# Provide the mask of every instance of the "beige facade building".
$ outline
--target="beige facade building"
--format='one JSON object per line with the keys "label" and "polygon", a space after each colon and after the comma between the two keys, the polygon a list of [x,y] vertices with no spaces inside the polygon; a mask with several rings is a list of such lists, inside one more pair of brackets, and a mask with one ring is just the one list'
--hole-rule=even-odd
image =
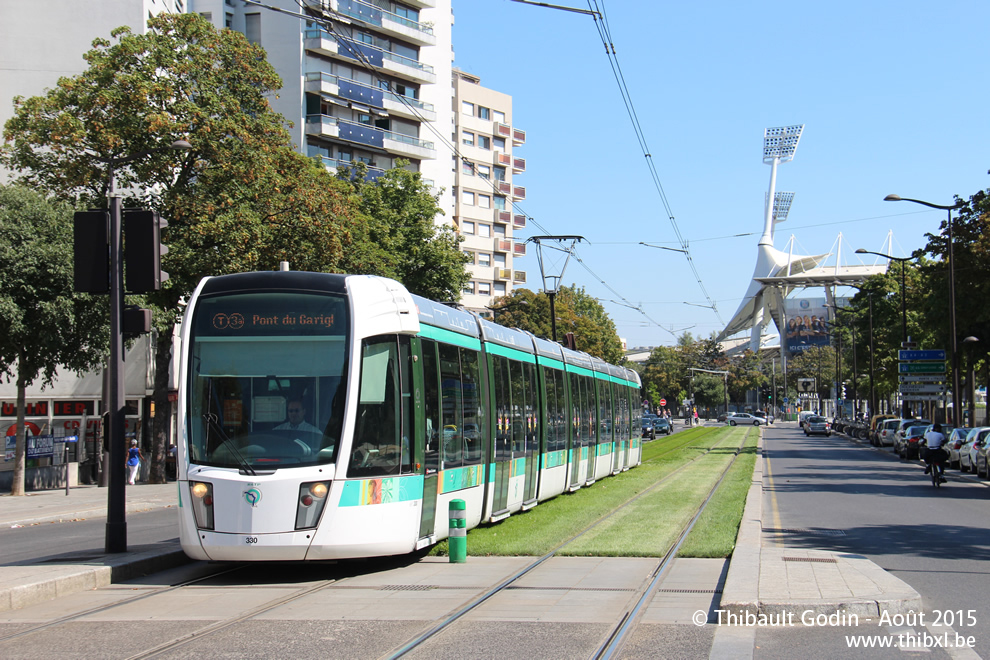
{"label": "beige facade building", "polygon": [[526,272],[514,269],[514,258],[526,255],[527,243],[515,240],[515,231],[526,228],[526,216],[514,209],[513,204],[526,199],[526,189],[516,184],[514,178],[526,170],[526,160],[515,155],[515,150],[526,142],[526,132],[513,126],[511,96],[481,86],[479,78],[455,68],[452,72],[455,138],[461,157],[454,156],[454,224],[464,240],[461,248],[473,258],[467,266],[473,277],[462,293],[461,302],[467,308],[488,315],[493,300],[511,293],[513,286],[526,284]]}

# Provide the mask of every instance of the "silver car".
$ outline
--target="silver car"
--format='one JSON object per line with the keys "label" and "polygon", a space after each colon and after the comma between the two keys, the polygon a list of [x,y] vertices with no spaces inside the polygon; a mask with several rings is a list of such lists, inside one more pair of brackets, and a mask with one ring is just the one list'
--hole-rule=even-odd
{"label": "silver car", "polygon": [[806,437],[815,434],[822,434],[827,437],[831,435],[831,425],[825,417],[819,416],[808,416],[804,422],[804,430]]}
{"label": "silver car", "polygon": [[947,463],[949,467],[960,468],[960,449],[965,442],[967,434],[972,429],[969,427],[954,428],[951,433],[947,436],[947,440],[943,447],[946,451],[948,455]]}
{"label": "silver car", "polygon": [[965,441],[959,450],[959,454],[960,470],[964,472],[975,471],[976,465],[976,452],[984,445],[986,437],[990,432],[990,427],[975,427],[968,432]]}
{"label": "silver car", "polygon": [[747,413],[737,413],[727,419],[727,423],[731,426],[742,425],[751,425],[758,426],[766,423],[764,419]]}

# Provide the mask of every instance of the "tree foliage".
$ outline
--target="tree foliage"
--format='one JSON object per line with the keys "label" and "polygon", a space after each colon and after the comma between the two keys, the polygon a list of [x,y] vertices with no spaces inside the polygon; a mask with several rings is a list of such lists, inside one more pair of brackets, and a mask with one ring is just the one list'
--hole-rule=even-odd
{"label": "tree foliage", "polygon": [[24,440],[25,389],[40,378],[45,385],[51,384],[60,366],[77,371],[93,368],[103,355],[107,345],[106,318],[107,308],[102,299],[73,293],[73,269],[71,257],[73,250],[72,208],[66,204],[51,202],[38,193],[19,186],[0,186],[0,326],[0,369],[7,379],[14,378],[17,389],[17,435],[12,495],[24,494],[25,445]]}
{"label": "tree foliage", "polygon": [[[585,292],[584,288],[564,286],[558,290],[554,301],[558,342],[562,342],[566,333],[573,332],[577,349],[614,364],[623,364],[624,356],[615,325],[599,302]],[[496,310],[494,320],[499,324],[526,330],[540,337],[551,338],[553,329],[548,296],[537,294],[527,289],[515,289],[512,295],[495,300],[491,306]]]}

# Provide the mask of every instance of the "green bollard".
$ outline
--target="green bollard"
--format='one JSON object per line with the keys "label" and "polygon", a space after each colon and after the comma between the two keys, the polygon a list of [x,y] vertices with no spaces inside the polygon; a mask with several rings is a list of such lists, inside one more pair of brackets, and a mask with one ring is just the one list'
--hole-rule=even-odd
{"label": "green bollard", "polygon": [[466,563],[466,515],[465,511],[466,507],[464,500],[458,499],[453,499],[449,505],[449,530],[448,545],[449,563]]}

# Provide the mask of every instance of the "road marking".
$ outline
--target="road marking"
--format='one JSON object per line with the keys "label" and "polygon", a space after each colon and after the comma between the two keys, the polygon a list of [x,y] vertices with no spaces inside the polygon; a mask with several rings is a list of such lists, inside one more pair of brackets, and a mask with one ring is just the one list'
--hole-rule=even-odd
{"label": "road marking", "polygon": [[[768,485],[770,489],[770,505],[774,529],[779,530],[783,528],[781,524],[778,505],[774,485],[771,464],[771,460],[765,443],[766,437],[764,434],[764,442],[763,453],[765,473]],[[776,534],[769,540],[773,547],[783,547],[780,534]]]}

